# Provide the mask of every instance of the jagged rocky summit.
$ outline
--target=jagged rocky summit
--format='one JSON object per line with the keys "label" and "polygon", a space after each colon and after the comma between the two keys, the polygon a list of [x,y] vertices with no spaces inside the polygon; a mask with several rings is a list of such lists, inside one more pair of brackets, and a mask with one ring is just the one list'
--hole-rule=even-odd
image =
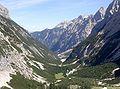
{"label": "jagged rocky summit", "polygon": [[105,10],[102,6],[96,13],[95,15],[84,16],[80,15],[79,17],[74,19],[70,21],[66,21],[59,24],[52,29],[46,29],[40,32],[36,32],[32,33],[32,36],[36,39],[44,44],[50,49],[58,54],[59,54],[60,58],[62,58],[62,59],[67,57],[71,51],[70,50],[78,44],[87,38],[91,32],[92,28],[99,22],[103,19],[104,19],[105,11]]}
{"label": "jagged rocky summit", "polygon": [[96,24],[94,28],[93,28],[91,33],[89,37],[81,43],[75,47],[69,57],[67,58],[66,63],[83,63],[85,65],[95,65],[108,63],[112,62],[117,64],[120,65],[120,24],[119,26],[120,20],[120,0],[114,0],[109,6],[106,11],[105,16],[105,18],[100,22]]}
{"label": "jagged rocky summit", "polygon": [[0,4],[0,15],[6,18],[11,18],[9,17],[9,13],[8,9],[4,7],[4,6]]}

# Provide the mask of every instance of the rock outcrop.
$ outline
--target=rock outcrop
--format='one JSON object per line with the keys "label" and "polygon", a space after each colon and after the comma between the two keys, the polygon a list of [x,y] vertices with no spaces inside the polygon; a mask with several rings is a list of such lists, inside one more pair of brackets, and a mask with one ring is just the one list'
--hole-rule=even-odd
{"label": "rock outcrop", "polygon": [[9,12],[7,8],[6,8],[0,4],[0,15],[6,18],[11,18],[9,16]]}

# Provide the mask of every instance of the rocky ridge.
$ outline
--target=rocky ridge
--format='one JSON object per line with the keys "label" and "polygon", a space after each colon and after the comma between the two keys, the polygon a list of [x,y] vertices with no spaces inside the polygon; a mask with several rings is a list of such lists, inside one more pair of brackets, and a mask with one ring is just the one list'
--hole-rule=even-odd
{"label": "rocky ridge", "polygon": [[68,61],[72,63],[72,62],[77,63],[81,63],[81,62],[87,65],[95,65],[107,63],[112,62],[114,62],[118,64],[120,63],[118,62],[120,58],[119,55],[119,20],[120,16],[119,18],[120,10],[119,12],[120,1],[118,0],[114,0],[109,6],[106,11],[105,16],[106,17],[93,28],[91,33],[89,37],[84,41],[78,45],[78,46],[74,48],[72,53],[71,54],[68,58],[66,62]]}
{"label": "rocky ridge", "polygon": [[[51,70],[47,69],[53,65],[50,65],[58,62],[57,59],[58,59],[52,52],[48,51],[48,50],[45,46],[38,42],[34,40],[28,32],[23,28],[14,22],[13,20],[9,19],[8,15],[4,13],[3,12],[1,16],[0,14],[0,88],[4,86],[5,86],[12,89],[13,88],[9,85],[10,83],[10,81],[14,78],[11,76],[18,76],[18,74],[22,76],[24,76],[24,78],[37,81],[43,83],[48,82],[47,78],[48,75],[43,74],[46,73]],[[41,74],[36,72],[36,70],[41,72]],[[8,9],[3,8],[6,10]],[[50,76],[50,73],[49,74]]]}
{"label": "rocky ridge", "polygon": [[[70,21],[66,21],[59,24],[52,29],[46,29],[40,32],[36,32],[32,33],[32,36],[39,41],[46,45],[49,49],[58,54],[59,54],[59,55],[61,59],[63,55],[65,59],[70,53],[71,52],[70,51],[66,51],[71,49],[81,42],[87,38],[91,32],[93,27],[99,22],[103,19],[104,19],[105,11],[105,10],[102,6],[96,13],[95,15],[90,15],[85,17],[81,15],[77,18],[74,19]],[[68,54],[66,56],[64,53]],[[68,53],[65,52],[70,52]]]}

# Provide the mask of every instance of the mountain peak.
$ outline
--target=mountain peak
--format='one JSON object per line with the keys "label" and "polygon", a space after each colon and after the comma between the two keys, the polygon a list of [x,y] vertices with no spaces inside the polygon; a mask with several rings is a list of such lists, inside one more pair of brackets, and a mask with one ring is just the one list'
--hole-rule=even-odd
{"label": "mountain peak", "polygon": [[120,2],[120,0],[113,0],[113,2]]}
{"label": "mountain peak", "polygon": [[106,11],[106,13],[105,17],[108,18],[115,13],[119,11],[120,7],[120,0],[113,0],[113,1],[108,7]]}
{"label": "mountain peak", "polygon": [[83,19],[83,16],[81,15],[77,18],[82,19]]}
{"label": "mountain peak", "polygon": [[0,4],[0,15],[6,18],[9,18],[9,12],[7,8]]}
{"label": "mountain peak", "polygon": [[96,13],[94,16],[95,20],[98,21],[102,19],[104,19],[105,14],[105,10],[104,7],[101,7]]}
{"label": "mountain peak", "polygon": [[104,7],[100,7],[100,9],[98,11],[102,13],[105,13],[105,8]]}
{"label": "mountain peak", "polygon": [[68,26],[69,22],[70,21],[64,21],[60,23],[54,28],[66,28]]}

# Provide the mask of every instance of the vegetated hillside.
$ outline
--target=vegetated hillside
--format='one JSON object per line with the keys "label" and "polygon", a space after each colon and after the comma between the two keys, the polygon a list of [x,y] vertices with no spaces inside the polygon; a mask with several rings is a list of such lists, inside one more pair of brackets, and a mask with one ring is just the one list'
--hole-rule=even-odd
{"label": "vegetated hillside", "polygon": [[[46,29],[40,32],[36,32],[32,33],[32,36],[36,39],[44,44],[51,50],[54,52],[58,53],[60,57],[62,56],[68,56],[71,51],[67,51],[71,49],[76,45],[88,37],[91,32],[92,29],[95,25],[97,23],[103,19],[105,14],[105,11],[103,7],[101,7],[96,13],[95,15],[83,16],[79,16],[79,17],[74,19],[70,21],[66,21],[59,24],[54,28],[52,29]],[[66,55],[63,54],[65,53],[67,52],[68,55],[64,54]]]}
{"label": "vegetated hillside", "polygon": [[[89,37],[85,40],[73,48],[72,52],[65,62],[63,63],[61,68],[65,71],[68,71],[64,73],[67,77],[62,81],[58,83],[62,85],[64,80],[64,84],[67,85],[74,84],[81,85],[82,81],[84,84],[86,83],[90,84],[92,86],[119,86],[120,80],[119,82],[120,72],[120,67],[119,69],[120,63],[120,12],[119,8],[120,4],[120,0],[114,0],[109,6],[106,11],[104,19],[95,25],[95,27],[93,28],[91,33]],[[113,87],[112,89],[114,89]]]}
{"label": "vegetated hillside", "polygon": [[55,80],[54,74],[58,71],[57,68],[58,68],[57,65],[59,64],[58,57],[56,56],[51,52],[43,45],[39,42],[35,41],[27,31],[23,28],[17,24],[9,18],[4,17],[4,15],[0,15],[0,88],[3,86],[5,86],[9,88],[20,89],[28,89],[28,87],[29,87],[33,89],[37,89],[38,85],[41,83],[47,83]]}
{"label": "vegetated hillside", "polygon": [[113,89],[120,88],[112,86],[120,86],[119,83],[120,83],[119,76],[120,75],[119,68],[119,41],[119,33],[119,27],[120,15],[119,17],[120,12],[119,10],[120,0],[114,0],[110,5],[107,10],[105,16],[105,18],[101,21],[93,28],[91,33],[89,37],[84,41],[80,43],[77,47],[74,48],[71,54],[68,58],[63,64],[59,65],[59,61],[58,61],[56,56],[55,56],[50,52],[40,43],[35,41],[28,32],[18,25],[13,21],[8,18],[7,19],[0,15],[0,56],[0,86],[3,89],[13,88],[14,89],[92,89],[96,89],[96,87],[104,86],[108,86],[111,88],[109,89]]}

